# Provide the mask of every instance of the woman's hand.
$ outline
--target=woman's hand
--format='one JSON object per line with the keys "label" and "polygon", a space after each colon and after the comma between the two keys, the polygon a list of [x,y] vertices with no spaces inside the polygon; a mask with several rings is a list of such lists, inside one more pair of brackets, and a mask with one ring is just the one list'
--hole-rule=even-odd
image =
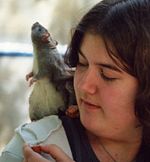
{"label": "woman's hand", "polygon": [[[50,156],[54,159],[55,159],[56,162],[76,162],[74,161],[65,153],[64,153],[62,149],[55,145],[51,144],[49,145],[40,145],[40,151],[50,154]],[[51,162],[51,161],[46,159],[43,157],[38,153],[34,151],[33,150],[29,145],[24,145],[23,149],[24,155],[24,162]]]}

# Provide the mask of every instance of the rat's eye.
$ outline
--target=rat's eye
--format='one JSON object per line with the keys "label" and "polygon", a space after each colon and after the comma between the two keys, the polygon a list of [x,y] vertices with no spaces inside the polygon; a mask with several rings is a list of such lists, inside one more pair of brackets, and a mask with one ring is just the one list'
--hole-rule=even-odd
{"label": "rat's eye", "polygon": [[38,31],[42,31],[41,27],[40,29],[39,27]]}

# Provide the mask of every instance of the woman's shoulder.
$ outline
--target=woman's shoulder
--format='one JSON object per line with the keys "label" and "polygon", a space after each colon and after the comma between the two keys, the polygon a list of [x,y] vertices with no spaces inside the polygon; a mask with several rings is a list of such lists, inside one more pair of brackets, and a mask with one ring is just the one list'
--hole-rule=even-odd
{"label": "woman's shoulder", "polygon": [[148,143],[142,142],[139,152],[137,155],[137,162],[144,162],[142,161],[146,162],[149,162],[150,160],[150,145]]}

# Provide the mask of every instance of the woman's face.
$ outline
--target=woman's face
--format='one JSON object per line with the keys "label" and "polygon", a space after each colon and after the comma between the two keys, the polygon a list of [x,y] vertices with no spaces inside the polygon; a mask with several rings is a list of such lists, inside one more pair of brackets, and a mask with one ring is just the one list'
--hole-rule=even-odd
{"label": "woman's face", "polygon": [[138,83],[137,79],[127,73],[119,68],[112,60],[109,56],[102,39],[100,36],[88,33],[86,33],[82,42],[79,53],[79,61],[76,70],[74,80],[74,84],[77,101],[79,107],[80,117],[82,123],[87,130],[98,136],[103,136],[111,138],[130,138],[137,134],[137,127],[139,123],[135,115],[134,110],[134,104],[137,91],[138,87]]}

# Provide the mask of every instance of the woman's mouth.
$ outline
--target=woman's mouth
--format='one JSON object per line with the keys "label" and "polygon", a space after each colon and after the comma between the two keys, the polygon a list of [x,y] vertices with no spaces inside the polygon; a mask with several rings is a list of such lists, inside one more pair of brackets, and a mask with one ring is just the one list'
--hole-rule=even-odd
{"label": "woman's mouth", "polygon": [[81,99],[81,106],[84,108],[94,110],[102,108],[101,107],[90,102],[83,99]]}

